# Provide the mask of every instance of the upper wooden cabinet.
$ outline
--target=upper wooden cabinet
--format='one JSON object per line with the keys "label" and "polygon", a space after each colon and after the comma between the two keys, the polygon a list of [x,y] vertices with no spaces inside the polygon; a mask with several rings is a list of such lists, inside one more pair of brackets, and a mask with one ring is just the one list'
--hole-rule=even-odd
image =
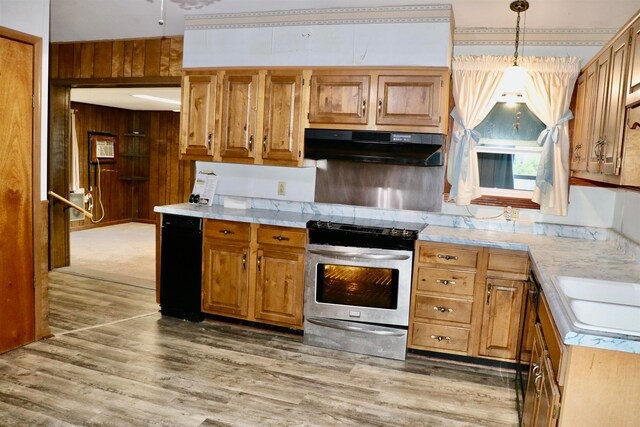
{"label": "upper wooden cabinet", "polygon": [[640,19],[636,19],[630,30],[630,51],[628,71],[628,80],[626,100],[626,105],[629,106],[640,103]]}
{"label": "upper wooden cabinet", "polygon": [[640,13],[629,24],[625,25],[612,41],[605,46],[583,70],[577,82],[576,91],[575,117],[571,156],[571,168],[575,177],[625,186],[640,186],[640,168],[636,167],[639,152],[637,132],[632,132],[627,124],[630,113],[630,107],[640,105],[640,50],[638,46],[640,34]]}
{"label": "upper wooden cabinet", "polygon": [[223,161],[246,161],[252,163],[256,155],[256,147],[257,129],[259,77],[258,73],[244,73],[225,73],[222,86],[222,104],[220,150],[220,156]]}
{"label": "upper wooden cabinet", "polygon": [[186,159],[191,158],[204,158],[213,156],[214,142],[216,135],[216,119],[215,115],[217,103],[217,74],[211,75],[185,75],[182,80],[182,91],[181,132],[180,136],[181,140],[180,149],[181,156]]}
{"label": "upper wooden cabinet", "polygon": [[265,164],[285,162],[297,163],[302,156],[301,147],[302,86],[303,78],[301,73],[295,73],[290,75],[280,72],[271,72],[265,76],[265,85],[262,145],[262,159]]}
{"label": "upper wooden cabinet", "polygon": [[437,128],[441,122],[443,112],[440,108],[441,91],[444,86],[443,76],[439,75],[412,76],[381,75],[378,78],[378,91],[376,123],[380,125],[396,125],[421,126]]}
{"label": "upper wooden cabinet", "polygon": [[371,78],[369,75],[319,74],[313,74],[310,85],[309,123],[314,124],[354,124],[367,125],[369,116],[368,112],[370,101],[369,91]]}
{"label": "upper wooden cabinet", "polygon": [[448,69],[430,68],[418,69],[341,69],[313,70],[310,84],[309,125],[314,128],[323,128],[381,130],[391,130],[417,132],[446,133],[448,120],[449,74]]}

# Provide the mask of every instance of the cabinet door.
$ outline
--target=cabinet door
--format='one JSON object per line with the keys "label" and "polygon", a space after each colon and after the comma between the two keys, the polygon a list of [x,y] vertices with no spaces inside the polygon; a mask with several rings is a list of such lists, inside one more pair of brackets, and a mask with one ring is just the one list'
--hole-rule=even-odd
{"label": "cabinet door", "polygon": [[302,75],[275,75],[271,74],[266,76],[265,87],[265,103],[263,131],[263,145],[262,156],[263,160],[297,162],[300,156],[301,116],[301,97]]}
{"label": "cabinet door", "polygon": [[525,283],[521,281],[487,278],[486,293],[483,315],[480,351],[480,355],[510,359],[515,359],[520,328],[521,311],[524,292]]}
{"label": "cabinet door", "polygon": [[304,255],[300,252],[291,252],[280,249],[273,249],[264,247],[257,250],[257,273],[255,307],[255,319],[298,327],[302,327],[302,317],[304,274]]}
{"label": "cabinet door", "polygon": [[522,342],[518,344],[520,345],[519,356],[517,362],[520,363],[527,363],[531,361],[531,355],[535,333],[535,329],[537,305],[538,293],[535,283],[531,282],[532,278],[527,284],[527,295],[524,297],[527,299],[526,310],[524,317],[525,321],[522,328],[523,331],[522,336]]}
{"label": "cabinet door", "polygon": [[258,74],[226,74],[223,79],[222,122],[220,149],[221,159],[226,160],[251,160],[255,158],[255,150],[256,124],[258,100]]}
{"label": "cabinet door", "polygon": [[559,409],[560,393],[559,388],[555,381],[555,377],[549,357],[545,355],[542,360],[541,371],[542,378],[536,383],[537,403],[537,411],[534,425],[537,427],[552,427],[556,426],[559,413]]}
{"label": "cabinet door", "polygon": [[182,89],[181,138],[181,155],[200,157],[209,160],[213,155],[215,132],[215,111],[217,103],[217,75],[202,76],[198,75],[188,75],[183,78]]}
{"label": "cabinet door", "polygon": [[607,49],[598,59],[594,64],[595,68],[596,83],[594,99],[593,131],[590,140],[590,149],[588,163],[588,172],[602,172],[601,164],[603,157],[603,146],[602,142],[605,123],[606,113],[608,106],[607,100],[608,96],[607,91],[610,65],[611,49]]}
{"label": "cabinet door", "polygon": [[344,124],[368,124],[368,108],[370,84],[370,76],[366,75],[312,75],[311,80],[309,118],[309,123]]}
{"label": "cabinet door", "polygon": [[438,128],[442,120],[442,113],[440,109],[440,92],[443,85],[442,76],[404,76],[380,75],[378,79],[378,92],[376,124],[381,125],[392,125],[425,126]]}
{"label": "cabinet door", "polygon": [[580,75],[577,81],[576,88],[576,99],[574,129],[572,141],[572,149],[570,159],[572,171],[586,171],[587,163],[588,140],[590,133],[590,128],[592,112],[590,107],[592,106],[592,98],[588,96],[587,83],[587,72]]}
{"label": "cabinet door", "polygon": [[230,315],[236,317],[246,317],[248,313],[249,265],[249,249],[246,245],[234,244],[214,239],[205,239],[204,243],[203,260],[204,264],[203,287],[202,310],[208,313],[224,315]]}
{"label": "cabinet door", "polygon": [[534,337],[526,391],[525,390],[524,404],[522,418],[522,427],[531,427],[535,425],[538,406],[538,384],[541,380],[542,375],[541,370],[541,366],[543,359],[543,346],[542,335],[540,331],[539,325],[536,325],[536,333]]}
{"label": "cabinet door", "polygon": [[640,20],[637,20],[631,30],[630,36],[631,40],[630,45],[629,66],[627,90],[626,103],[629,106],[640,101]]}
{"label": "cabinet door", "polygon": [[623,33],[614,43],[611,49],[611,60],[608,88],[608,107],[605,113],[602,139],[603,143],[602,148],[602,170],[605,174],[614,175],[618,175],[620,173],[622,140],[624,129],[625,98],[626,92],[627,62],[628,44],[629,38],[628,33]]}

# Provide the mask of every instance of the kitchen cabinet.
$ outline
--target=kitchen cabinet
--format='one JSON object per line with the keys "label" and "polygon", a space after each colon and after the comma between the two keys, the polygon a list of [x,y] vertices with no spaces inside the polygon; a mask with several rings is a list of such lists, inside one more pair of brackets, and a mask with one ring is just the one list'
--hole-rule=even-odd
{"label": "kitchen cabinet", "polygon": [[359,75],[354,75],[332,72],[327,73],[323,72],[316,72],[311,77],[310,87],[309,122],[313,124],[352,124],[367,125],[369,117],[368,113],[370,104],[370,86],[371,76],[366,73]]}
{"label": "kitchen cabinet", "polygon": [[626,105],[631,106],[640,103],[640,17],[637,17],[631,26],[630,31],[630,49],[628,71],[628,78],[626,100]]}
{"label": "kitchen cabinet", "polygon": [[257,129],[259,76],[258,72],[226,72],[223,77],[222,90],[221,130],[220,145],[220,156],[223,161],[246,162],[253,163],[256,156],[256,147]]}
{"label": "kitchen cabinet", "polygon": [[249,291],[249,285],[250,225],[226,221],[213,221],[207,220],[205,224],[203,246],[203,275],[202,298],[202,310],[207,313],[244,318],[248,317]]}
{"label": "kitchen cabinet", "polygon": [[476,303],[476,275],[482,260],[482,249],[471,246],[455,245],[437,243],[417,242],[416,246],[408,338],[408,347],[421,350],[440,351],[453,354],[467,355],[472,354],[472,319]]}
{"label": "kitchen cabinet", "polygon": [[206,313],[301,329],[304,279],[304,247],[306,240],[306,230],[291,228],[216,220],[206,220],[205,225],[203,249],[203,283],[202,310]]}
{"label": "kitchen cabinet", "polygon": [[485,301],[483,309],[479,355],[484,356],[512,360],[516,358],[521,322],[524,314],[523,305],[528,276],[529,266],[528,256],[525,252],[504,251],[497,249],[488,249],[487,276],[485,286]]}
{"label": "kitchen cabinet", "polygon": [[447,69],[429,68],[424,69],[343,69],[313,70],[311,78],[309,113],[308,120],[311,128],[325,128],[375,130],[391,130],[447,134],[448,128],[449,73]]}
{"label": "kitchen cabinet", "polygon": [[290,74],[283,71],[268,73],[265,78],[264,113],[262,143],[262,160],[264,164],[281,164],[285,161],[294,165],[302,158],[302,126],[301,122],[302,114],[302,89],[303,77],[300,71],[295,71]]}
{"label": "kitchen cabinet", "polygon": [[640,24],[640,13],[624,27],[583,70],[577,82],[576,93],[575,115],[571,168],[575,177],[617,185],[640,186],[640,169],[635,167],[639,150],[637,137],[626,125],[631,107],[640,101],[640,76],[637,41]]}
{"label": "kitchen cabinet", "polygon": [[409,326],[409,348],[504,360],[515,361],[523,313],[524,290],[528,276],[528,255],[524,252],[482,248],[472,246],[425,242],[417,242]]}
{"label": "kitchen cabinet", "polygon": [[216,133],[216,124],[217,96],[218,90],[217,86],[218,78],[217,73],[208,75],[185,75],[182,79],[182,99],[180,145],[180,154],[182,159],[197,159],[212,160]]}

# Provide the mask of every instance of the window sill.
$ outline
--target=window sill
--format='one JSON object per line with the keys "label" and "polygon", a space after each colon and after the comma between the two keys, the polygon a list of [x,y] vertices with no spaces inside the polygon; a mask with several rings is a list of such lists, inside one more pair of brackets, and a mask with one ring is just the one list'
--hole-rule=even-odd
{"label": "window sill", "polygon": [[[470,204],[477,205],[490,206],[505,207],[510,206],[514,208],[540,210],[540,205],[527,198],[520,198],[490,195],[483,195],[483,196],[472,200]],[[448,192],[444,194],[444,201],[448,200],[449,196]]]}

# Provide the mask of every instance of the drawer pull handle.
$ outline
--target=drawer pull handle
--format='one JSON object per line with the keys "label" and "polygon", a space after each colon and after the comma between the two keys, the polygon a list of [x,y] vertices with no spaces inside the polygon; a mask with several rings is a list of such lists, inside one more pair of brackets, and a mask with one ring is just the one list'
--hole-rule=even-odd
{"label": "drawer pull handle", "polygon": [[436,283],[441,284],[445,286],[451,285],[455,285],[456,283],[456,281],[444,279],[436,279]]}
{"label": "drawer pull handle", "polygon": [[437,258],[447,260],[458,260],[458,256],[438,254],[437,257]]}
{"label": "drawer pull handle", "polygon": [[234,232],[230,230],[224,229],[225,230],[220,230],[219,233],[221,233],[225,235],[232,234],[234,234]]}
{"label": "drawer pull handle", "polygon": [[363,98],[362,105],[362,115],[364,115],[366,111],[366,99]]}
{"label": "drawer pull handle", "polygon": [[491,294],[492,287],[492,285],[490,282],[487,287],[486,302],[487,306],[490,302]]}
{"label": "drawer pull handle", "polygon": [[262,256],[258,256],[257,259],[257,268],[260,273],[261,271],[261,266]]}
{"label": "drawer pull handle", "polygon": [[246,263],[247,255],[245,254],[243,254],[242,261],[243,268],[246,272]]}
{"label": "drawer pull handle", "polygon": [[280,235],[276,236],[272,236],[273,239],[280,241],[288,241],[291,239],[288,237],[284,237]]}
{"label": "drawer pull handle", "polygon": [[379,99],[378,102],[378,112],[381,112],[382,110],[383,103],[382,99]]}
{"label": "drawer pull handle", "polygon": [[439,342],[446,340],[449,341],[450,339],[450,337],[449,336],[435,335],[431,335],[431,338],[436,340]]}
{"label": "drawer pull handle", "polygon": [[433,309],[442,313],[448,312],[449,313],[453,312],[453,309],[448,307],[440,306],[433,306]]}
{"label": "drawer pull handle", "polygon": [[263,139],[263,152],[266,152],[267,150],[267,140],[268,138],[266,134]]}

